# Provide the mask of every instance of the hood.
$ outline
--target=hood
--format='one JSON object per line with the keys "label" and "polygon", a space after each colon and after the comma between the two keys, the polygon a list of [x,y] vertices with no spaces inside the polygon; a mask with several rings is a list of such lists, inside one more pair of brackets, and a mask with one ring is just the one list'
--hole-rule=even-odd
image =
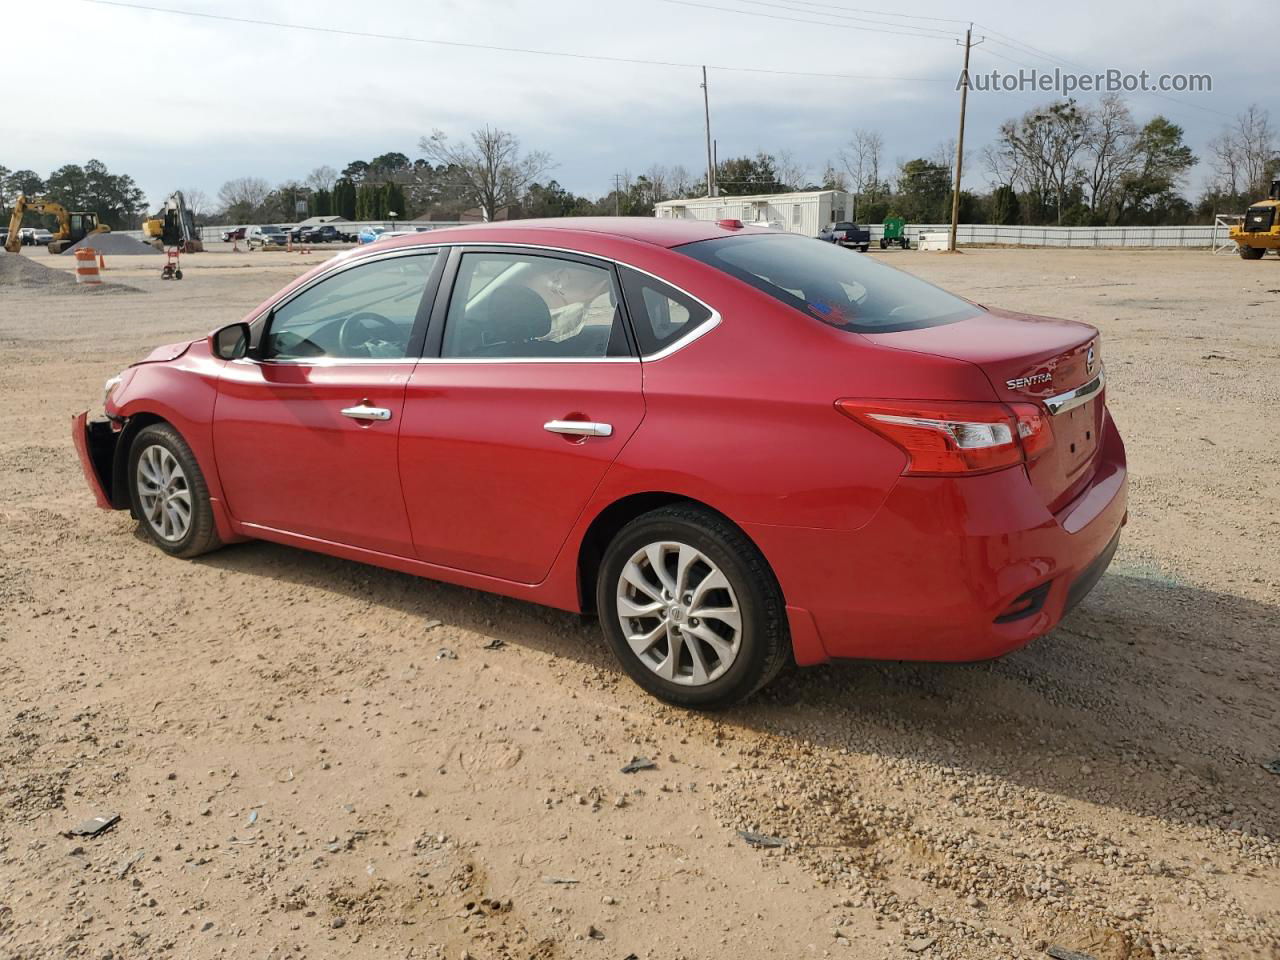
{"label": "hood", "polygon": [[172,361],[183,355],[190,347],[194,340],[178,342],[155,348],[147,356],[136,362],[132,366],[148,363],[158,363]]}

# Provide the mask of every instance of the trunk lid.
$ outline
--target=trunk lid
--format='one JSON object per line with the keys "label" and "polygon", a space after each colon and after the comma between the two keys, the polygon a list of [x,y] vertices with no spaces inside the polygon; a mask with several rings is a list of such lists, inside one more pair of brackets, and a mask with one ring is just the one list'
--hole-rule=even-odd
{"label": "trunk lid", "polygon": [[[1048,410],[1045,402],[1092,383],[1103,372],[1098,330],[1086,324],[998,310],[986,310],[968,319],[931,328],[863,335],[879,345],[971,362],[982,370],[999,400],[1011,403],[1035,403]],[[1069,405],[1048,417],[1054,436],[1053,446],[1028,466],[1028,475],[1048,508],[1056,512],[1086,488],[1095,471],[1103,422],[1104,392],[1100,389],[1076,405]]]}

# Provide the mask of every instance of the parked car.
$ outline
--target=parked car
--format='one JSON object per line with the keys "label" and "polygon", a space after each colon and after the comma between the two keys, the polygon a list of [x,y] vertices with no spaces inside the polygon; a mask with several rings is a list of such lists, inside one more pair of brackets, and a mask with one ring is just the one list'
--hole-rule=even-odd
{"label": "parked car", "polygon": [[42,228],[34,228],[31,235],[31,241],[34,245],[43,246],[48,246],[52,241],[54,236],[49,230]]}
{"label": "parked car", "polygon": [[870,231],[853,223],[843,221],[827,225],[820,233],[818,239],[866,253],[870,245]]}
{"label": "parked car", "polygon": [[1125,449],[1106,405],[1098,331],[1085,324],[981,307],[878,262],[797,235],[744,228],[736,221],[587,218],[481,224],[392,239],[319,266],[210,336],[159,348],[106,383],[105,418],[74,417],[73,435],[85,476],[100,507],[132,510],[144,535],[167,554],[190,558],[236,540],[260,538],[600,617],[605,642],[640,686],[671,703],[708,708],[750,696],[792,660],[802,665],[842,658],[966,661],[1000,656],[1051,630],[1094,586],[1110,562],[1127,515]]}
{"label": "parked car", "polygon": [[387,228],[379,226],[367,226],[360,230],[357,237],[359,244],[363,245],[372,243],[379,239],[382,234],[387,232]]}
{"label": "parked car", "polygon": [[312,228],[310,226],[296,225],[285,231],[293,242],[298,242],[304,239],[305,233]]}
{"label": "parked car", "polygon": [[255,248],[261,249],[287,246],[290,239],[289,235],[282,227],[271,225],[265,226],[251,226],[247,229],[245,237],[247,245],[251,250]]}
{"label": "parked car", "polygon": [[222,231],[221,236],[222,241],[227,242],[231,242],[245,239],[247,228],[243,226],[231,228]]}
{"label": "parked car", "polygon": [[301,239],[310,243],[342,242],[343,236],[331,223],[307,228]]}

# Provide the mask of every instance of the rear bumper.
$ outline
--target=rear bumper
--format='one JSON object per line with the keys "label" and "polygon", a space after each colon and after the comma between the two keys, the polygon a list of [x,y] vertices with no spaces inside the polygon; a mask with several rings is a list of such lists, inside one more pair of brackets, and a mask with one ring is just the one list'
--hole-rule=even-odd
{"label": "rear bumper", "polygon": [[116,509],[112,499],[112,482],[114,458],[118,435],[112,428],[110,421],[103,419],[89,420],[87,410],[72,417],[72,436],[85,478],[98,506],[104,509]]}
{"label": "rear bumper", "polygon": [[803,664],[841,658],[971,661],[1002,655],[1051,630],[1094,587],[1111,561],[1126,517],[1127,473],[1122,440],[1108,415],[1097,470],[1089,487],[1058,514],[1049,513],[1021,468],[965,479],[902,477],[874,519],[855,531],[743,524],[772,564],[787,602],[797,662]]}

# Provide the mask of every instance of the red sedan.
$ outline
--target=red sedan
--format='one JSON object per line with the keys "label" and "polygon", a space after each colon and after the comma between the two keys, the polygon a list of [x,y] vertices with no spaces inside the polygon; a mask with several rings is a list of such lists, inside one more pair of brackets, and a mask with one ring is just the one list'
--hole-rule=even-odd
{"label": "red sedan", "polygon": [[163,347],[108,382],[104,419],[74,418],[74,440],[100,507],[130,510],[157,547],[186,558],[247,537],[270,540],[570,610],[597,612],[607,641],[628,673],[654,695],[686,706],[715,706],[750,696],[791,660],[805,666],[841,657],[965,661],[1002,655],[1049,631],[1094,586],[1112,558],[1127,511],[1124,446],[1106,407],[1098,331],[1085,325],[978,306],[868,258],[818,241],[724,222],[599,218],[478,225],[395,239],[334,257],[210,337]]}

